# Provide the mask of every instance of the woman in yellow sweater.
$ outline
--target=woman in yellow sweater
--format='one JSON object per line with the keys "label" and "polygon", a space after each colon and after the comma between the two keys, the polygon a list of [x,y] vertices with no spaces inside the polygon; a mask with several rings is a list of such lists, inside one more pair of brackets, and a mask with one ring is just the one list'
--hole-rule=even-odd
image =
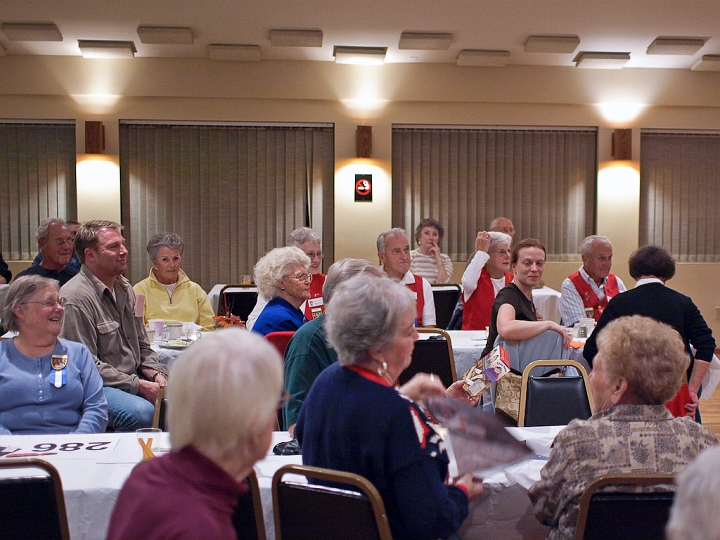
{"label": "woman in yellow sweater", "polygon": [[168,321],[193,322],[203,327],[204,330],[212,330],[214,313],[207,295],[199,285],[191,281],[181,269],[181,264],[184,245],[180,236],[174,233],[165,232],[154,235],[147,244],[147,251],[153,263],[153,266],[148,277],[133,286],[136,295],[145,295],[144,316],[145,325],[151,319],[162,319]]}

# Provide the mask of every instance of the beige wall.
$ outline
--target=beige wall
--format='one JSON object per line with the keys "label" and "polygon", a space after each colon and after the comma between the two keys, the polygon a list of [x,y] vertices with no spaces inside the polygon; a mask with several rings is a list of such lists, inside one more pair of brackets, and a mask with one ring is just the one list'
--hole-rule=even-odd
{"label": "beige wall", "polygon": [[[685,70],[626,69],[622,70],[585,70],[565,67],[511,66],[503,68],[477,68],[440,64],[392,64],[378,67],[337,65],[323,62],[267,62],[249,63],[217,62],[201,59],[173,59],[93,60],[76,57],[7,56],[0,58],[0,118],[56,118],[77,120],[78,155],[84,153],[84,120],[103,120],[106,131],[107,153],[117,155],[119,151],[118,119],[269,122],[332,122],[335,126],[335,257],[357,256],[376,261],[374,241],[378,233],[391,226],[391,126],[395,123],[440,124],[599,126],[599,163],[610,160],[610,134],[615,127],[633,127],[634,157],[639,158],[639,128],[716,129],[720,126],[720,74]],[[615,246],[615,270],[630,285],[625,262],[637,243],[637,196],[616,199],[598,200],[598,232],[610,236]],[[717,335],[720,325],[715,319],[715,306],[720,306],[720,290],[706,285],[716,282],[720,264],[682,264],[671,286],[693,297]],[[636,120],[615,124],[603,118],[596,104],[612,101],[631,101],[647,105]],[[356,204],[352,199],[352,180],[356,171],[373,173],[374,202]],[[373,126],[373,160],[355,160],[355,126],[362,124]],[[546,270],[545,283],[555,288],[579,263],[551,263]],[[458,281],[464,264],[455,265]]]}

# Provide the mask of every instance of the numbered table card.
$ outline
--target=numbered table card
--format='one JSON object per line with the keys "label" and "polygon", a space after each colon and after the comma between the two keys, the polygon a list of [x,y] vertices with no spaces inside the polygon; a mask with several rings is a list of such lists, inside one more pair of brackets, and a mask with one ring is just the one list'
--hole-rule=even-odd
{"label": "numbered table card", "polygon": [[107,455],[115,449],[120,439],[120,434],[104,433],[93,435],[65,435],[61,436],[51,435],[0,436],[0,459],[15,458],[38,457],[42,459],[50,457],[54,459],[91,459],[95,456]]}

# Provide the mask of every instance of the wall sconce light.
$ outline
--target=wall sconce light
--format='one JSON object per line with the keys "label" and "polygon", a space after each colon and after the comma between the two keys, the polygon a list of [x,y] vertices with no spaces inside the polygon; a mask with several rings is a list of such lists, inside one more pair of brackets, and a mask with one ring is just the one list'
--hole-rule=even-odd
{"label": "wall sconce light", "polygon": [[99,121],[85,121],[85,154],[100,154],[104,152],[105,148],[105,135],[103,122]]}
{"label": "wall sconce light", "polygon": [[340,64],[373,65],[383,65],[385,60],[387,49],[386,47],[365,47],[343,46],[334,46],[335,63]]}
{"label": "wall sconce light", "polygon": [[78,40],[78,46],[84,58],[134,58],[135,53],[137,52],[133,41],[108,41],[86,40]]}
{"label": "wall sconce light", "polygon": [[612,157],[618,160],[632,160],[632,129],[616,129],[612,134],[612,147],[611,151]]}
{"label": "wall sconce light", "polygon": [[356,131],[356,152],[358,158],[371,158],[372,148],[372,126],[357,126]]}

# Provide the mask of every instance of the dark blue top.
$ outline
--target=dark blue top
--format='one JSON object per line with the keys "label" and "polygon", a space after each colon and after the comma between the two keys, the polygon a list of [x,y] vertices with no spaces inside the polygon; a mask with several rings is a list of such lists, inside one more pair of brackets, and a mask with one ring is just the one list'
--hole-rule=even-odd
{"label": "dark blue top", "polygon": [[468,497],[462,489],[444,484],[448,470],[448,459],[443,442],[430,425],[420,408],[413,402],[370,372],[359,373],[335,363],[320,373],[302,406],[296,427],[295,434],[301,444],[304,464],[351,472],[364,476],[377,488],[383,500],[394,540],[418,540],[448,538],[458,530],[468,514]]}
{"label": "dark blue top", "polygon": [[[72,256],[66,268],[72,270],[74,275],[80,270],[81,264],[77,255],[74,251]],[[42,253],[38,253],[33,261],[32,265],[39,265],[42,259]]]}
{"label": "dark blue top", "polygon": [[281,331],[295,331],[301,327],[307,320],[302,312],[291,304],[282,298],[276,297],[269,301],[257,319],[252,330],[264,336],[272,332]]}
{"label": "dark blue top", "polygon": [[53,279],[58,281],[61,287],[77,274],[78,270],[77,269],[73,269],[68,265],[62,270],[58,272],[53,270],[47,269],[38,264],[34,264],[16,275],[16,279],[18,277],[30,275],[37,275],[48,278]]}

